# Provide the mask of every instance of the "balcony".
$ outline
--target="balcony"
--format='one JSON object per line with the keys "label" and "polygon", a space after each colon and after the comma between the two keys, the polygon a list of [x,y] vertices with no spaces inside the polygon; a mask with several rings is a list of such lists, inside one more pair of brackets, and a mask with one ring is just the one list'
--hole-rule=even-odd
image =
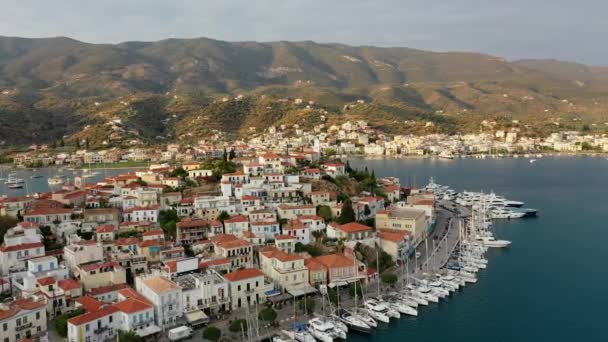
{"label": "balcony", "polygon": [[106,327],[102,327],[98,328],[93,331],[94,333],[94,334],[98,335],[103,333],[104,332],[109,329],[107,326]]}
{"label": "balcony", "polygon": [[15,327],[15,331],[17,331],[18,332],[32,327],[32,322],[28,322],[28,323],[23,324]]}
{"label": "balcony", "polygon": [[148,324],[154,324],[154,318],[151,318],[145,321],[141,321],[131,324],[131,328],[136,329],[140,327],[144,326]]}

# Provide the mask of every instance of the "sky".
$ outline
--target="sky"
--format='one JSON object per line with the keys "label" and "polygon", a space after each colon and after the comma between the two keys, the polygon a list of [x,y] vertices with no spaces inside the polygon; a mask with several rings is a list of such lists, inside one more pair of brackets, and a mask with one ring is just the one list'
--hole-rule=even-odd
{"label": "sky", "polygon": [[312,40],[319,42],[335,42],[354,45],[399,46],[438,51],[468,51],[488,53],[509,59],[534,58],[550,58],[599,65],[608,65],[608,47],[606,43],[608,1],[604,0],[413,0],[212,0],[61,0],[51,1],[29,0],[0,0],[0,35],[27,37],[65,36],[91,43],[113,43],[136,40],[151,41],[169,38],[184,38],[203,37],[232,41]]}

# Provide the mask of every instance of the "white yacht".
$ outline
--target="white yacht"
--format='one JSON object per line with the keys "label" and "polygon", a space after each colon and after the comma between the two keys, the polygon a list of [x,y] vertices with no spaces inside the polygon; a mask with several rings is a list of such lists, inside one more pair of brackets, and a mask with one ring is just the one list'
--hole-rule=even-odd
{"label": "white yacht", "polygon": [[511,245],[511,241],[505,240],[497,240],[493,237],[489,236],[480,236],[475,238],[479,239],[477,240],[482,242],[485,246],[498,248],[502,248],[507,247]]}
{"label": "white yacht", "polygon": [[365,300],[364,305],[368,314],[373,318],[378,321],[385,323],[390,323],[390,317],[388,312],[389,308],[385,305],[372,300]]}
{"label": "white yacht", "polygon": [[291,331],[283,330],[281,332],[285,335],[291,340],[288,341],[309,342],[316,342],[315,338],[308,332],[305,330],[295,330]]}
{"label": "white yacht", "polygon": [[403,292],[403,296],[407,299],[415,302],[419,305],[423,305],[425,306],[429,305],[429,301],[424,298],[418,295],[412,291],[410,290]]}
{"label": "white yacht", "polygon": [[527,214],[524,212],[520,212],[509,210],[505,208],[493,208],[490,213],[490,217],[494,219],[512,219],[521,218],[525,216]]}
{"label": "white yacht", "polygon": [[313,337],[322,342],[332,342],[337,339],[341,338],[345,339],[347,334],[335,327],[331,322],[325,321],[319,318],[312,318],[309,322],[308,330]]}
{"label": "white yacht", "polygon": [[444,159],[454,159],[454,155],[448,150],[444,150],[440,153],[439,153],[438,157]]}
{"label": "white yacht", "polygon": [[429,302],[439,303],[439,297],[432,293],[431,289],[427,287],[423,286],[418,287],[410,284],[408,287],[412,292],[413,293]]}
{"label": "white yacht", "polygon": [[8,177],[4,184],[9,185],[14,185],[23,184],[24,182],[24,180],[20,178],[18,178],[16,173],[10,173],[8,176]]}
{"label": "white yacht", "polygon": [[333,315],[334,318],[338,319],[341,323],[346,325],[350,329],[357,332],[366,333],[366,334],[371,333],[371,327],[357,315],[347,310],[343,309],[337,309]]}
{"label": "white yacht", "polygon": [[48,184],[51,185],[60,185],[64,183],[64,181],[62,177],[51,177],[47,179]]}
{"label": "white yacht", "polygon": [[393,309],[397,311],[401,314],[413,316],[418,316],[418,311],[414,308],[407,305],[402,301],[396,298],[393,299],[393,300],[389,302],[389,306]]}

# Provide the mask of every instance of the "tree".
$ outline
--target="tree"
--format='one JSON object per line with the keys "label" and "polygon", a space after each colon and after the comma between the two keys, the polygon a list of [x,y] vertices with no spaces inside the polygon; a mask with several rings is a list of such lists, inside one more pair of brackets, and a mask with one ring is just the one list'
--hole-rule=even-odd
{"label": "tree", "polygon": [[88,136],[85,141],[85,148],[88,150],[90,146],[89,140]]}
{"label": "tree", "polygon": [[343,203],[340,215],[337,220],[340,224],[344,224],[352,222],[356,219],[354,211],[352,206],[352,202],[349,197],[344,203]]}
{"label": "tree", "polygon": [[[363,296],[363,289],[361,284],[358,284],[356,287],[356,293],[358,298],[362,298]],[[354,283],[350,283],[349,286],[348,290],[351,297],[354,297],[355,295],[355,285]]]}
{"label": "tree", "polygon": [[299,309],[304,312],[304,310],[306,310],[306,314],[310,315],[314,313],[315,308],[316,304],[315,299],[314,297],[307,297],[305,296],[299,303]]}
{"label": "tree", "polygon": [[223,224],[225,220],[229,219],[232,217],[225,211],[223,211],[218,215],[217,220],[219,221]]}
{"label": "tree", "polygon": [[180,219],[177,214],[177,211],[173,209],[166,210],[161,210],[158,217],[159,223],[164,232],[168,235],[174,237],[176,233],[176,223],[180,221]]}
{"label": "tree", "polygon": [[178,177],[183,179],[188,176],[188,172],[186,171],[181,167],[177,167],[177,168],[173,170],[170,174],[170,177]]}
{"label": "tree", "polygon": [[398,278],[397,277],[394,273],[387,272],[380,274],[381,281],[386,284],[393,285],[397,282]]}
{"label": "tree", "polygon": [[65,146],[65,142],[63,138],[64,137],[62,137],[59,144],[60,147],[64,147]]}
{"label": "tree", "polygon": [[276,311],[272,308],[269,306],[266,307],[259,312],[258,318],[262,320],[270,323],[275,321],[278,315]]}
{"label": "tree", "polygon": [[53,320],[53,325],[58,335],[62,337],[67,337],[67,321],[68,319],[85,313],[85,309],[80,309],[67,313],[66,313],[57,317]]}
{"label": "tree", "polygon": [[207,340],[213,341],[217,341],[220,339],[221,335],[221,331],[219,328],[212,326],[208,326],[203,332],[203,338]]}
{"label": "tree", "polygon": [[77,149],[81,148],[80,147],[80,140],[78,139],[76,139],[76,144],[75,144]]}
{"label": "tree", "polygon": [[118,341],[121,342],[143,342],[144,340],[143,338],[139,336],[133,331],[119,331],[118,337]]}
{"label": "tree", "polygon": [[236,158],[236,154],[233,148],[232,148],[229,153],[228,158],[230,160],[234,160],[232,159]]}
{"label": "tree", "polygon": [[136,181],[134,182],[137,184],[143,187],[147,186],[148,185],[147,182],[146,182],[139,177],[138,177]]}
{"label": "tree", "polygon": [[371,210],[369,206],[369,205],[366,204],[364,207],[364,214],[365,216],[369,216],[371,214]]}
{"label": "tree", "polygon": [[350,174],[354,171],[353,170],[350,165],[349,160],[347,160],[345,166],[345,172],[348,172],[346,173]]}
{"label": "tree", "polygon": [[229,326],[229,330],[232,332],[238,333],[242,331],[247,331],[247,321],[243,319],[238,319],[236,320],[231,322]]}
{"label": "tree", "polygon": [[324,235],[324,231],[320,230],[316,230],[315,232],[314,230],[312,234],[315,239],[317,239],[322,238]]}
{"label": "tree", "polygon": [[222,158],[224,162],[227,162],[228,160],[228,155],[225,147],[223,151],[223,156]]}
{"label": "tree", "polygon": [[331,220],[332,216],[331,208],[329,206],[325,205],[321,205],[317,206],[317,215],[324,219],[323,220],[327,222],[327,221]]}
{"label": "tree", "polygon": [[7,230],[10,228],[14,227],[18,223],[18,219],[8,216],[0,216],[0,243],[4,241],[4,236]]}

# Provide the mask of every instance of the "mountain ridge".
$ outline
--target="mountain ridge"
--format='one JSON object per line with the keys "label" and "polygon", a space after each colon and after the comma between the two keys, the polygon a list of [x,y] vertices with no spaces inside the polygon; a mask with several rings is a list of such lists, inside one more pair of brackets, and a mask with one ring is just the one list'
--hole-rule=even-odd
{"label": "mountain ridge", "polygon": [[[169,119],[170,125],[148,130],[136,121],[132,129],[153,139],[157,133],[168,139],[183,128],[172,116],[194,123],[190,115],[210,115],[209,120],[225,123],[215,128],[243,131],[230,120],[224,120],[215,98],[240,94],[250,97],[302,98],[315,103],[314,107],[338,118],[347,114],[344,106],[360,98],[375,105],[374,110],[386,111],[386,124],[392,121],[438,119],[438,112],[447,119],[438,121],[437,129],[470,131],[483,120],[517,119],[546,131],[546,120],[580,120],[588,123],[601,124],[608,105],[604,99],[608,93],[608,68],[549,60],[521,60],[510,62],[503,58],[475,52],[432,52],[402,47],[353,46],[337,43],[317,43],[312,41],[244,42],[229,42],[207,38],[175,39],[147,42],[132,41],[115,44],[86,43],[68,37],[36,38],[0,37],[0,133],[6,143],[44,142],[74,135],[80,137],[84,126],[98,125],[110,116],[123,117],[128,126],[131,110],[155,120]],[[240,109],[247,112],[238,114],[242,122],[251,122],[250,118],[281,120],[284,116],[257,105],[266,101],[258,100]],[[129,98],[150,99],[141,109],[117,104],[129,102]],[[291,106],[285,115],[311,115],[305,108]],[[99,106],[113,108],[111,114],[99,112]],[[14,119],[22,117],[23,128]],[[450,122],[449,127],[442,126],[441,122]],[[580,125],[569,123],[574,129]]]}

